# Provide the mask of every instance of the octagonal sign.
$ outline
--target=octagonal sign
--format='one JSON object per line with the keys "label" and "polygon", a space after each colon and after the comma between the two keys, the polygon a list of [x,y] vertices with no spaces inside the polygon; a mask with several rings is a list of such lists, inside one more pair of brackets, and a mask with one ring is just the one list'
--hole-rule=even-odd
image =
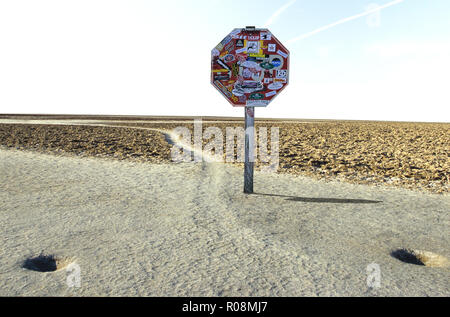
{"label": "octagonal sign", "polygon": [[268,29],[242,28],[235,29],[212,50],[211,82],[233,106],[265,107],[289,84],[289,52]]}

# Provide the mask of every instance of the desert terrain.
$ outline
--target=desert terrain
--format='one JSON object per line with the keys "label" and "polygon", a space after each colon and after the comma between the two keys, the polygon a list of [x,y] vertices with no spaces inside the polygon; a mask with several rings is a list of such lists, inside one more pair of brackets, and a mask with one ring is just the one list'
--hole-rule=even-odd
{"label": "desert terrain", "polygon": [[[270,153],[270,128],[275,127],[279,128],[279,166],[276,172],[307,176],[318,179],[339,180],[353,183],[392,186],[436,193],[448,193],[449,188],[450,154],[450,123],[424,123],[345,121],[256,119],[256,130],[266,126],[269,137],[269,155]],[[177,127],[183,126],[193,131],[195,118],[158,117],[70,116],[28,116],[0,115],[0,147],[65,155],[72,155],[84,157],[106,157],[115,159],[155,163],[172,163],[171,150],[172,146],[161,131],[170,131]],[[226,127],[243,127],[243,120],[238,118],[203,118],[202,123],[203,131],[212,126],[217,127],[226,135]],[[256,167],[260,168],[261,162],[257,161]],[[209,141],[204,138],[203,146]]]}
{"label": "desert terrain", "polygon": [[[420,123],[259,120],[256,127],[280,127],[280,165],[277,173],[262,171],[258,163],[255,175],[255,194],[247,195],[242,192],[243,178],[242,163],[193,162],[174,163],[170,160],[173,144],[183,145],[169,132],[181,125],[193,130],[192,119],[182,118],[11,116],[1,115],[0,120],[0,239],[0,296],[450,296],[450,224],[448,187],[449,163],[449,124]],[[203,128],[241,126],[242,121],[231,118],[203,118]],[[68,287],[69,266],[76,263],[80,270],[80,286]],[[374,265],[380,269],[379,286],[368,286],[368,278]],[[54,261],[48,266],[34,260],[42,255]]]}

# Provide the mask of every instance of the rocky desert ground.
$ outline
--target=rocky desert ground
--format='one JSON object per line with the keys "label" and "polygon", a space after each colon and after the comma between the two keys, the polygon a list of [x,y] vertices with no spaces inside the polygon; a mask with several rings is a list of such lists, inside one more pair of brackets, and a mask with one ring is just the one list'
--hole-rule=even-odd
{"label": "rocky desert ground", "polygon": [[[275,127],[279,128],[279,163],[278,172],[302,175],[319,179],[339,180],[352,183],[394,186],[436,193],[448,193],[450,168],[450,123],[415,123],[393,122],[293,120],[256,119],[256,130],[265,126],[268,130],[270,155],[270,128]],[[106,157],[115,159],[159,163],[172,162],[171,145],[165,136],[156,130],[170,131],[177,127],[184,126],[191,130],[193,140],[194,118],[156,117],[58,116],[12,116],[2,115],[0,120],[0,147],[86,157]],[[202,123],[203,131],[212,126],[220,128],[225,136],[227,127],[243,127],[243,119],[229,118],[203,118]],[[60,123],[66,120],[69,125],[52,124],[38,124],[32,120],[55,120]],[[21,124],[8,123],[8,120],[19,120]],[[78,125],[70,125],[72,120],[78,121]],[[91,120],[101,120],[100,126]],[[28,124],[23,124],[23,120],[31,120]],[[203,139],[203,145],[207,144],[209,140]],[[257,161],[256,168],[260,167],[260,161]]]}

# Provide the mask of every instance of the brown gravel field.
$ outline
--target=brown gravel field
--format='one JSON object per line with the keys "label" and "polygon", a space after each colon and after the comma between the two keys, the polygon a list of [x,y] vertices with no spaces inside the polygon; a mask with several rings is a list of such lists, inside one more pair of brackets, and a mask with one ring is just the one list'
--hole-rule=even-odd
{"label": "brown gravel field", "polygon": [[[304,175],[320,179],[336,179],[356,183],[394,186],[443,194],[448,192],[450,165],[450,123],[403,123],[395,122],[287,120],[266,119],[256,121],[256,127],[279,127],[280,135],[279,153],[280,157],[279,172]],[[83,116],[54,116],[50,117],[38,116],[11,116],[1,115],[0,119],[23,119],[82,120],[106,120],[101,123],[122,127],[33,124],[0,124],[0,147],[68,155],[107,157],[117,159],[159,163],[170,162],[172,145],[165,135],[156,131],[140,130],[133,127],[142,127],[166,130],[171,130],[179,126],[185,126],[192,130],[194,122],[189,118],[97,117]],[[225,133],[225,127],[243,126],[243,119],[221,118],[204,118],[203,130],[210,126],[219,127]]]}

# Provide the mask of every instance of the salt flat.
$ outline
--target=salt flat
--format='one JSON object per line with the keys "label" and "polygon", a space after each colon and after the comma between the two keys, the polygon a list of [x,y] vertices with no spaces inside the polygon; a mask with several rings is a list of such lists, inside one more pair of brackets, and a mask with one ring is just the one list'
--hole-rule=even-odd
{"label": "salt flat", "polygon": [[[401,248],[426,250],[450,258],[450,199],[448,195],[428,194],[405,190],[335,182],[324,182],[293,175],[255,172],[255,195],[242,194],[242,170],[233,166],[214,163],[153,164],[90,158],[63,157],[11,150],[0,150],[0,296],[298,296],[450,296],[450,268],[434,268],[405,263],[391,256],[391,251]],[[69,288],[66,283],[68,273],[65,269],[45,273],[24,269],[21,264],[27,259],[42,252],[75,259],[81,270],[81,287]],[[380,288],[368,288],[366,281],[368,264],[377,263],[381,270]]]}

